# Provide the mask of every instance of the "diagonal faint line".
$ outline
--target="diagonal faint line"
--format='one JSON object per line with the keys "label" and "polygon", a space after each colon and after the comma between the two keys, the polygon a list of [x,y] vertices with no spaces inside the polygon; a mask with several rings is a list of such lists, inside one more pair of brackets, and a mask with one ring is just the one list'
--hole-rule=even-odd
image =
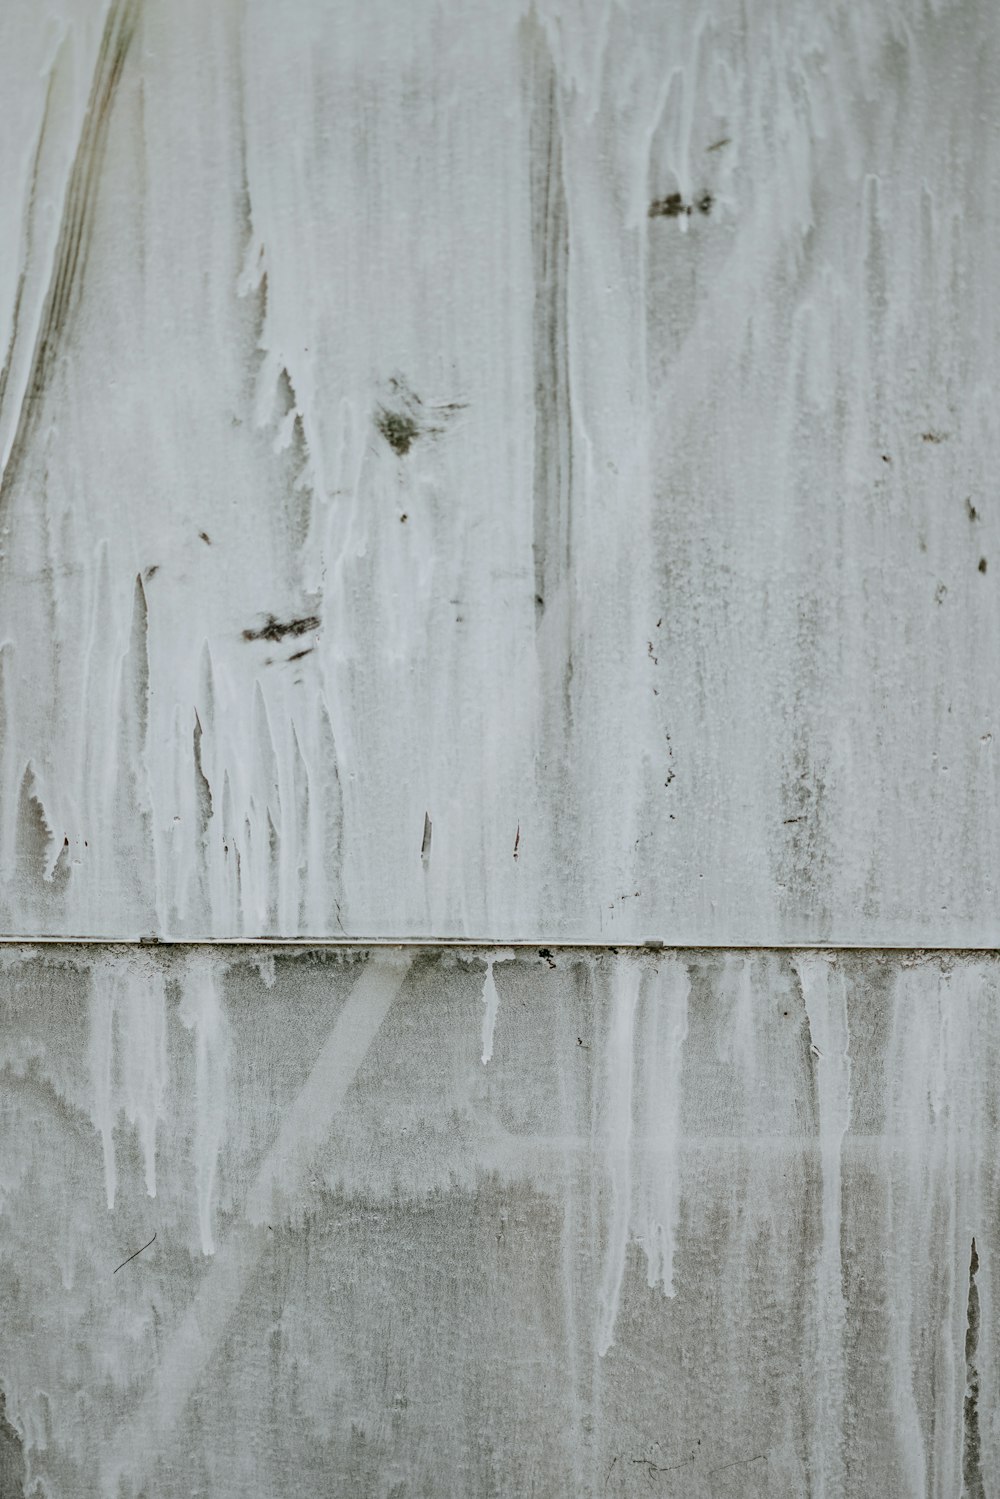
{"label": "diagonal faint line", "polygon": [[157,1236],[155,1232],[151,1239],[123,1261],[116,1268],[112,1273],[114,1275],[140,1255],[155,1242]]}
{"label": "diagonal faint line", "polygon": [[286,1191],[298,1185],[313,1150],[325,1140],[333,1120],[405,980],[413,957],[395,953],[370,958],[354,985],[295,1102],[285,1114],[278,1136],[262,1163],[248,1195],[246,1217],[232,1229],[213,1260],[179,1326],[170,1337],[151,1386],[129,1418],[120,1427],[103,1464],[101,1493],[115,1494],[126,1472],[137,1488],[174,1428],[188,1399],[225,1334],[268,1239],[261,1215],[279,1181]]}

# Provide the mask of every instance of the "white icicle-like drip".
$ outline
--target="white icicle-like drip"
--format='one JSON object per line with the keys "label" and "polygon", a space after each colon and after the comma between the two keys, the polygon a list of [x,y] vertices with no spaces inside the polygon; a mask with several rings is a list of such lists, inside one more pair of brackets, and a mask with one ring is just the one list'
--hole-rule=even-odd
{"label": "white icicle-like drip", "polygon": [[661,1285],[666,1295],[673,1295],[673,1270],[679,1190],[679,1131],[683,1043],[687,1032],[688,974],[682,963],[669,960],[650,973],[631,960],[618,960],[614,969],[603,1112],[598,1135],[611,1187],[611,1201],[599,1295],[597,1347],[602,1357],[612,1345],[625,1273],[628,1244],[633,1240],[644,1246],[649,1286]]}
{"label": "white icicle-like drip", "polygon": [[195,1034],[195,1120],[194,1143],[199,1231],[203,1253],[210,1256],[216,1251],[213,1229],[213,1196],[216,1184],[219,1158],[225,1129],[230,1042],[229,1026],[219,992],[219,964],[211,957],[199,956],[189,960],[185,973],[183,997],[179,1009],[181,1022]]}
{"label": "white icicle-like drip", "polygon": [[91,969],[91,1002],[89,1064],[93,1092],[92,1119],[102,1139],[107,1207],[113,1210],[117,1189],[117,1167],[113,1134],[121,1114],[136,1129],[143,1158],[146,1189],[151,1198],[156,1195],[156,1152],[158,1124],[163,1115],[168,1072],[166,1038],[165,990],[162,972],[145,958],[111,952],[94,960]]}

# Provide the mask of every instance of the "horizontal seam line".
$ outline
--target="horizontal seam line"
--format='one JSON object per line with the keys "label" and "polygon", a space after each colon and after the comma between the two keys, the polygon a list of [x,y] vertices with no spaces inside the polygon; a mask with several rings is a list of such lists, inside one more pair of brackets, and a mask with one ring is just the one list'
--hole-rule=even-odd
{"label": "horizontal seam line", "polygon": [[654,939],[619,942],[557,939],[447,938],[424,937],[290,938],[260,937],[230,938],[183,938],[73,937],[46,935],[0,935],[0,946],[132,947],[153,950],[159,948],[254,948],[264,947],[314,949],[404,948],[479,950],[499,948],[518,950],[642,952],[796,952],[936,954],[1000,955],[1000,945],[803,942],[710,943],[697,941],[671,942]]}

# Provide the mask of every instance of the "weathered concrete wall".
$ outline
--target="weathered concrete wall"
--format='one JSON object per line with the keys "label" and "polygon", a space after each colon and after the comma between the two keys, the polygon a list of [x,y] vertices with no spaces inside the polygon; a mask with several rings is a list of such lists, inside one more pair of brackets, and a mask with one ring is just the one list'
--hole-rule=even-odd
{"label": "weathered concrete wall", "polygon": [[840,4],[458,0],[223,1],[40,0],[0,15],[0,191],[8,225],[0,252],[2,731],[0,921],[24,934],[375,935],[975,943],[999,940],[997,766],[1000,306],[1000,11],[984,3]]}
{"label": "weathered concrete wall", "polygon": [[[187,1499],[191,1496],[627,1496],[984,1499],[1000,1490],[998,1351],[1000,968],[994,956],[890,953],[885,946],[999,944],[1000,454],[1000,9],[981,0],[717,0],[35,0],[0,9],[0,937],[0,1082],[0,1499]],[[481,949],[128,947],[153,932],[161,938],[471,938]],[[624,950],[648,937],[688,945],[674,954]],[[623,947],[501,949],[517,940]],[[819,944],[881,944],[852,956]]]}
{"label": "weathered concrete wall", "polygon": [[3,1087],[0,1383],[23,1443],[24,1495],[38,1479],[48,1499],[151,1495],[465,1495],[912,1496],[993,1493],[1000,1454],[996,1309],[1000,1208],[996,1135],[1000,1090],[1000,965],[996,960],[689,952],[669,956],[401,953],[135,952],[9,951],[0,982]]}

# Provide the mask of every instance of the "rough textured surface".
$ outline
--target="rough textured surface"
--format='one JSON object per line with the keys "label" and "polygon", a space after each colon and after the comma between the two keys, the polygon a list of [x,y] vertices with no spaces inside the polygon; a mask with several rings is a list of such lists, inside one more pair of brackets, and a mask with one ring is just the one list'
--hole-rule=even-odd
{"label": "rough textured surface", "polygon": [[1000,12],[988,3],[835,4],[461,0],[177,3],[42,0],[1,14],[0,454],[0,925],[21,934],[321,934],[952,943],[997,942],[998,420]]}
{"label": "rough textured surface", "polygon": [[996,1305],[1000,1207],[996,1137],[1000,1089],[1000,964],[993,960],[690,952],[658,958],[564,955],[167,953],[11,950],[0,978],[1,1384],[7,1403],[0,1441],[4,1496],[41,1492],[49,1499],[271,1495],[673,1495],[696,1499],[790,1496],[984,1496],[1000,1470]]}

